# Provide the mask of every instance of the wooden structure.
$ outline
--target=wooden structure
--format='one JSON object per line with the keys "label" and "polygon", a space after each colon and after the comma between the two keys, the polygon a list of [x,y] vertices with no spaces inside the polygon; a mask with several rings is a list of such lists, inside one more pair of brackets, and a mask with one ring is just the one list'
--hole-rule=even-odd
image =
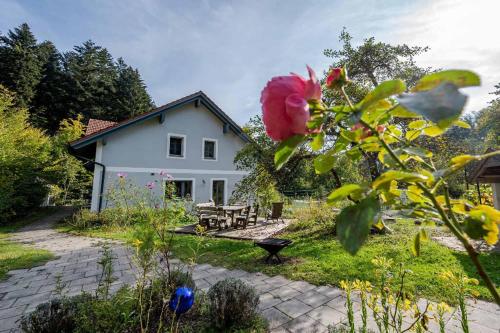
{"label": "wooden structure", "polygon": [[[495,209],[500,209],[500,155],[496,155],[483,160],[474,167],[470,173],[469,180],[470,183],[475,183],[479,193],[479,184],[484,183],[491,184],[493,192],[493,200]],[[486,152],[490,152],[494,150],[489,150]]]}

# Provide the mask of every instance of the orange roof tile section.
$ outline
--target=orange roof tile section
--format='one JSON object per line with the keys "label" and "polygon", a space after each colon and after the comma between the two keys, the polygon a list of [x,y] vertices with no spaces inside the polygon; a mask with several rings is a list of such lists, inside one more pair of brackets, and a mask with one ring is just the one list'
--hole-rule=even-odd
{"label": "orange roof tile section", "polygon": [[113,126],[117,124],[116,122],[102,120],[94,119],[90,118],[86,129],[85,136],[86,136],[90,135],[105,129]]}

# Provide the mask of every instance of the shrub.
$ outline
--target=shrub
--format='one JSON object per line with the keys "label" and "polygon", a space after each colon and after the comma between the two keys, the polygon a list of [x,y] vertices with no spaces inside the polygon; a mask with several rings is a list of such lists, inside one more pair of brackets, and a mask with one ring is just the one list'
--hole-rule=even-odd
{"label": "shrub", "polygon": [[83,294],[70,298],[59,298],[53,299],[48,302],[38,305],[35,311],[21,318],[21,328],[23,332],[30,333],[42,333],[65,332],[73,332],[77,327],[76,315],[78,311],[79,304],[83,304],[89,301],[92,297],[88,294]]}
{"label": "shrub", "polygon": [[179,287],[185,286],[191,288],[191,289],[195,289],[195,283],[192,277],[192,274],[188,272],[184,272],[180,270],[175,270],[170,272],[170,276],[168,282],[168,286],[173,290]]}
{"label": "shrub", "polygon": [[208,312],[214,326],[220,329],[239,328],[247,327],[258,318],[257,309],[259,299],[253,288],[239,280],[231,279],[225,279],[217,283],[210,288],[207,294],[209,304]]}
{"label": "shrub", "polygon": [[289,230],[292,231],[306,230],[311,231],[311,228],[318,229],[327,232],[333,232],[335,225],[335,220],[337,213],[332,208],[332,207],[322,202],[314,201],[310,200],[306,205],[293,209],[292,215],[295,221],[289,226]]}

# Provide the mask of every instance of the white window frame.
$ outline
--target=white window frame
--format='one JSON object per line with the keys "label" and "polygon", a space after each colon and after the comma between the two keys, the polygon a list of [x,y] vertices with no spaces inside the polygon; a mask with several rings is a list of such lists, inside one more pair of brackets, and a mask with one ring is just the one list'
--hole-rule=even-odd
{"label": "white window frame", "polygon": [[[201,156],[202,160],[207,161],[212,161],[216,162],[218,159],[218,141],[217,139],[209,138],[204,138],[206,137],[202,138],[202,145]],[[213,159],[206,159],[204,155],[204,153],[205,149],[204,149],[206,140],[207,141],[210,141],[215,143],[215,158]]]}
{"label": "white window frame", "polygon": [[[192,183],[192,194],[191,196],[192,202],[195,202],[196,196],[196,183],[195,178],[178,178],[174,177],[173,179],[169,179],[165,177],[163,180],[165,185],[167,181],[191,181]],[[165,196],[165,191],[166,187],[164,185],[164,191],[163,196]]]}
{"label": "white window frame", "polygon": [[[186,156],[187,136],[183,134],[172,133],[168,133],[167,138],[167,158],[176,159],[184,159],[187,157]],[[172,137],[181,138],[183,139],[182,150],[182,156],[180,156],[170,155],[170,138]]]}
{"label": "white window frame", "polygon": [[226,178],[210,178],[210,193],[209,191],[210,198],[213,202],[213,181],[224,181],[224,195],[223,204],[226,205],[227,205],[228,199],[227,197],[228,195],[227,191],[228,187],[228,179]]}

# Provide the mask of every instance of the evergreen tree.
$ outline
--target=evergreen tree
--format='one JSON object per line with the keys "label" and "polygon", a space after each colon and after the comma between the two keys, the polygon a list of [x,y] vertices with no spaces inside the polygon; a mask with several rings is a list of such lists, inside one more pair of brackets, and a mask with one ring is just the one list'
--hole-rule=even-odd
{"label": "evergreen tree", "polygon": [[16,101],[19,106],[25,108],[29,107],[31,102],[35,95],[37,86],[41,76],[41,61],[37,42],[28,25],[24,23],[18,27],[9,31],[6,36],[0,36],[0,83],[16,93],[17,96]]}
{"label": "evergreen tree", "polygon": [[69,85],[68,78],[62,67],[62,56],[51,42],[47,42],[40,44],[40,52],[43,62],[41,79],[37,87],[35,97],[32,104],[30,122],[37,127],[45,129],[52,134],[57,130],[61,121],[69,116],[67,113],[67,105],[69,101],[68,89]]}
{"label": "evergreen tree", "polygon": [[93,118],[103,119],[117,121],[119,117],[115,114],[120,111],[113,110],[113,103],[112,99],[115,95],[115,82],[117,78],[116,68],[111,55],[106,49],[96,45],[90,40],[85,42],[80,46],[75,46],[73,51],[67,52],[64,56],[64,67],[69,79],[68,95],[70,95],[70,100],[67,106],[68,117],[75,118],[77,114],[82,114],[86,120]]}
{"label": "evergreen tree", "polygon": [[132,67],[125,64],[124,60],[120,57],[118,59],[116,64],[118,75],[116,82],[116,95],[114,109],[119,111],[126,117],[131,117],[149,111],[154,105],[146,90],[145,84],[143,82],[137,69],[133,69]]}

